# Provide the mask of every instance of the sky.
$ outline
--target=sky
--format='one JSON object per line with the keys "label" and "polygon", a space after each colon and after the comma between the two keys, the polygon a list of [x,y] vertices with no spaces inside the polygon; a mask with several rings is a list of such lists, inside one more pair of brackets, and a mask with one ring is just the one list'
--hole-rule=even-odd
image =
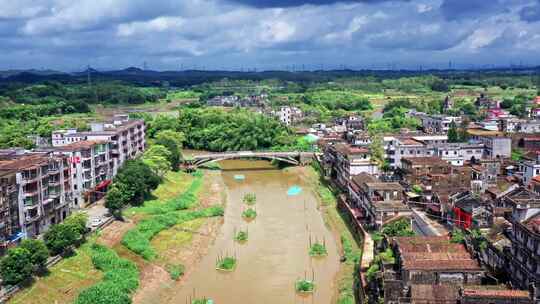
{"label": "sky", "polygon": [[462,68],[519,65],[540,65],[540,0],[236,0],[0,0],[0,69],[46,68],[67,71],[83,70],[88,65],[97,69],[118,69],[132,66],[157,70],[204,69],[234,70],[309,69],[326,69],[339,68],[364,69],[402,68],[406,69],[435,68]]}

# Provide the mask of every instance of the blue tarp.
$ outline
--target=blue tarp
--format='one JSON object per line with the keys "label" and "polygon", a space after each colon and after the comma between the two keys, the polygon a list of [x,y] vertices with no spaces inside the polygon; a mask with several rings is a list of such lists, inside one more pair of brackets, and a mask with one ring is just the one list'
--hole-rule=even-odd
{"label": "blue tarp", "polygon": [[234,179],[237,180],[244,180],[245,178],[245,176],[243,175],[238,174],[240,175],[234,175]]}
{"label": "blue tarp", "polygon": [[302,188],[298,186],[293,186],[289,188],[287,192],[287,195],[292,196],[300,194],[302,192]]}

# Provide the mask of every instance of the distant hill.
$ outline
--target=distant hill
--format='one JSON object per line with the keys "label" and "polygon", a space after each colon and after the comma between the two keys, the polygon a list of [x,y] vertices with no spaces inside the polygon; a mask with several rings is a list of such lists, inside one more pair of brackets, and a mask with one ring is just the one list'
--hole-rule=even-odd
{"label": "distant hill", "polygon": [[91,68],[80,72],[66,73],[53,70],[14,70],[0,71],[0,83],[18,82],[29,83],[52,80],[68,83],[79,83],[86,82],[89,72],[93,81],[108,80],[116,80],[129,82],[141,85],[158,85],[165,80],[173,86],[188,86],[225,78],[234,79],[259,80],[276,78],[287,81],[309,82],[314,81],[331,81],[337,77],[366,76],[389,78],[431,74],[447,77],[466,74],[476,75],[480,74],[489,75],[523,75],[540,73],[540,67],[530,68],[500,68],[477,70],[425,70],[421,71],[409,70],[350,70],[308,71],[264,71],[258,72],[252,71],[248,72],[234,71],[208,71],[196,70],[174,71],[160,71],[144,70],[133,66],[122,70],[100,71]]}

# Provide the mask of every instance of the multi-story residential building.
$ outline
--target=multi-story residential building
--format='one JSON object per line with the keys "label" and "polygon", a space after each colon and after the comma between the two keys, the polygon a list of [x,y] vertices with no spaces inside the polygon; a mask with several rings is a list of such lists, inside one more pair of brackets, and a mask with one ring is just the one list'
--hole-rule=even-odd
{"label": "multi-story residential building", "polygon": [[74,140],[69,140],[58,138],[56,147],[65,145],[80,141],[110,141],[111,145],[110,149],[113,162],[113,175],[115,175],[119,169],[126,160],[132,159],[144,152],[146,146],[145,137],[146,128],[143,120],[130,120],[127,115],[116,115],[111,123],[91,123],[91,131],[85,132],[70,133],[68,137]]}
{"label": "multi-story residential building", "polygon": [[83,135],[79,134],[76,129],[69,129],[65,130],[57,130],[52,132],[52,146],[54,147],[58,147],[67,145],[72,143],[77,142],[84,140],[84,139]]}
{"label": "multi-story residential building", "polygon": [[276,114],[281,122],[286,125],[288,126],[293,124],[298,121],[302,118],[302,112],[299,108],[286,106],[284,106],[279,109]]}
{"label": "multi-story residential building", "polygon": [[461,125],[462,119],[460,116],[436,115],[429,115],[425,114],[420,116],[422,123],[422,127],[425,132],[430,133],[447,133],[450,128],[451,124],[453,123],[457,126]]}
{"label": "multi-story residential building", "polygon": [[511,238],[512,246],[511,251],[512,259],[509,266],[509,275],[514,286],[523,289],[529,289],[533,287],[536,289],[535,299],[540,302],[540,206],[540,199],[537,195],[533,201],[522,201],[518,204],[514,205],[511,222],[512,222],[512,231]]}
{"label": "multi-story residential building", "polygon": [[438,157],[411,157],[409,158],[402,158],[401,161],[402,162],[401,169],[402,174],[404,178],[409,185],[414,185],[421,184],[422,178],[429,174],[450,175],[452,171],[452,166],[447,162]]}
{"label": "multi-story residential building", "polygon": [[379,172],[378,165],[372,160],[368,149],[364,147],[355,147],[345,143],[337,143],[335,144],[325,146],[324,160],[327,176],[332,176],[343,189],[347,189],[349,183],[352,177],[361,173],[378,174]]}
{"label": "multi-story residential building", "polygon": [[19,192],[19,185],[17,182],[17,172],[8,170],[4,171],[0,171],[0,253],[8,247],[10,243],[16,241],[21,231],[21,222],[19,216],[18,196]]}
{"label": "multi-story residential building", "polygon": [[12,159],[0,161],[0,172],[16,172],[16,179],[19,186],[18,200],[19,216],[19,221],[24,237],[34,237],[47,230],[50,225],[58,223],[64,220],[69,215],[70,210],[69,206],[72,200],[71,187],[71,172],[67,157],[59,157],[44,153],[36,153],[17,156]]}
{"label": "multi-story residential building", "polygon": [[56,148],[53,153],[66,156],[70,159],[72,170],[72,178],[73,208],[80,208],[83,203],[91,203],[102,197],[113,177],[113,164],[110,149],[109,151],[110,142],[106,141],[82,141]]}
{"label": "multi-story residential building", "polygon": [[353,208],[358,208],[362,215],[364,221],[367,226],[371,228],[378,229],[382,227],[384,223],[399,216],[410,216],[412,213],[411,209],[404,203],[403,187],[399,183],[391,182],[380,182],[371,175],[367,173],[362,173],[353,177],[351,182],[348,187],[348,191],[351,202]]}
{"label": "multi-story residential building", "polygon": [[486,158],[508,158],[512,156],[512,139],[508,137],[498,136],[476,136],[476,138],[479,142],[483,143],[485,147],[484,154]]}

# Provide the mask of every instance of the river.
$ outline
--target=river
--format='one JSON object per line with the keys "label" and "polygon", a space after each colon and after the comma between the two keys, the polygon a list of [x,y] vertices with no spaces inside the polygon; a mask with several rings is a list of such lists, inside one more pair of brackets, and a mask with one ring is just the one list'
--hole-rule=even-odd
{"label": "river", "polygon": [[[304,180],[292,170],[281,170],[273,169],[268,162],[235,160],[222,162],[222,177],[227,191],[227,203],[223,225],[214,243],[207,254],[198,264],[195,270],[180,287],[174,290],[170,303],[188,303],[190,297],[207,297],[219,304],[257,304],[298,303],[327,304],[334,302],[336,290],[335,276],[339,269],[339,259],[337,246],[332,234],[324,224],[321,213],[317,209],[317,198]],[[249,223],[242,219],[241,214],[245,205],[241,200],[246,193],[255,193],[257,198],[256,203],[257,218]],[[309,296],[301,296],[296,293],[294,286],[296,280],[305,276],[310,279],[314,276],[316,287],[314,294]],[[236,269],[230,273],[223,273],[215,270],[217,257],[227,255],[236,255],[238,262]],[[310,235],[313,239],[325,240],[328,256],[324,258],[312,258],[308,255]],[[235,232],[240,229],[249,231],[249,240],[244,244],[238,244],[233,240]],[[293,186],[299,186],[304,190],[296,196],[289,196],[286,191]],[[244,180],[236,180],[234,175],[244,175]]]}

